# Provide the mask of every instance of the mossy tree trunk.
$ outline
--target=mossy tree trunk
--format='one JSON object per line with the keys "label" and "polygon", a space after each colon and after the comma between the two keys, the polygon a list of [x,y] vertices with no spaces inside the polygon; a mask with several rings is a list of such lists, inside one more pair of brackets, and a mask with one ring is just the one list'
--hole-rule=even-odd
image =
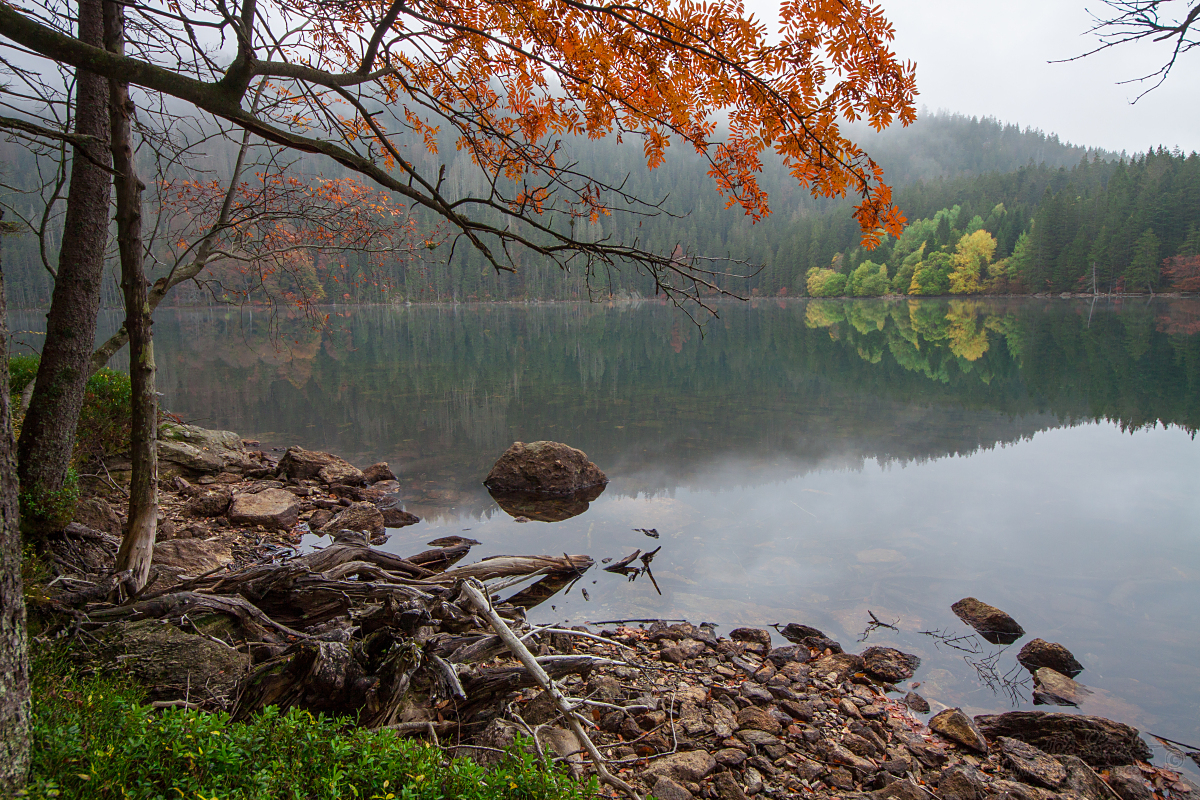
{"label": "mossy tree trunk", "polygon": [[[108,231],[110,187],[109,162],[108,80],[80,68],[76,71],[75,134],[92,137],[85,153],[81,144],[74,147],[61,248],[40,363],[17,449],[19,479],[25,506],[22,522],[26,530],[37,539],[69,522],[74,507],[68,473],[94,345]],[[79,40],[97,47],[103,47],[103,0],[78,0]]]}
{"label": "mossy tree trunk", "polygon": [[[132,574],[126,589],[134,593],[143,588],[148,579],[155,537],[158,506],[157,491],[157,406],[155,390],[155,366],[151,326],[152,320],[144,268],[144,248],[141,236],[142,222],[141,210],[144,185],[137,176],[132,129],[135,106],[130,96],[128,83],[112,80],[110,84],[109,107],[111,122],[111,144],[115,174],[117,235],[120,254],[122,283],[126,314],[125,329],[129,334],[132,405],[130,446],[132,467],[128,527],[117,556],[116,571],[130,570]],[[117,54],[124,54],[124,8],[117,1],[104,0],[105,48]]]}
{"label": "mossy tree trunk", "polygon": [[[0,394],[0,794],[14,792],[23,785],[28,768],[30,755],[30,691],[27,652],[26,622],[21,575],[22,549],[18,524],[16,464],[9,393],[6,388]],[[2,266],[0,266],[0,386],[8,387],[7,330]]]}

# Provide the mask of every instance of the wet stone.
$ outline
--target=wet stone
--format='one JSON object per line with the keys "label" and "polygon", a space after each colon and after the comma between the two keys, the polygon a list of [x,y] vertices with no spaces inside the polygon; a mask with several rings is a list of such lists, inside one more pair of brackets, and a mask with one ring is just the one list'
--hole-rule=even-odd
{"label": "wet stone", "polygon": [[1058,789],[1066,783],[1067,771],[1056,759],[1034,746],[1018,740],[1007,737],[999,737],[997,741],[1008,765],[1025,781],[1044,786],[1051,789]]}
{"label": "wet stone", "polygon": [[1011,644],[1025,634],[1024,630],[1011,616],[999,609],[972,597],[966,597],[951,605],[951,610],[962,620],[973,627],[983,638],[994,644]]}
{"label": "wet stone", "polygon": [[909,691],[903,699],[904,704],[915,712],[923,714],[929,713],[931,709],[927,700],[915,692]]}
{"label": "wet stone", "polygon": [[967,748],[986,754],[988,750],[987,744],[980,730],[970,718],[958,708],[951,708],[943,711],[931,718],[928,724],[930,729],[948,739]]}
{"label": "wet stone", "polygon": [[1040,667],[1034,673],[1035,686],[1033,693],[1034,703],[1042,705],[1079,706],[1087,696],[1091,694],[1091,690],[1067,676],[1049,667]]}
{"label": "wet stone", "polygon": [[1018,662],[1032,673],[1043,667],[1052,669],[1068,677],[1073,678],[1083,671],[1083,667],[1075,658],[1067,648],[1060,644],[1048,642],[1038,637],[1024,645],[1017,656]]}
{"label": "wet stone", "polygon": [[920,658],[914,655],[905,653],[894,648],[882,647],[870,647],[862,653],[865,671],[873,677],[890,682],[905,680],[912,677],[921,664]]}

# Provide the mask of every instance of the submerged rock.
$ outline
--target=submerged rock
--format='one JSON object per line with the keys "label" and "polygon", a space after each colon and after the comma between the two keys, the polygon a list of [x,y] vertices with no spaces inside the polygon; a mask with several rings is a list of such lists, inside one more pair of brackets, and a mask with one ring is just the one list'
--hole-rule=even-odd
{"label": "submerged rock", "polygon": [[982,715],[974,718],[981,732],[990,737],[1008,736],[1034,745],[1053,755],[1075,755],[1093,767],[1120,765],[1149,760],[1152,753],[1135,728],[1100,717],[1073,714],[1037,711],[1016,711],[997,715]]}
{"label": "submerged rock", "polygon": [[873,677],[892,683],[911,678],[922,662],[919,657],[889,647],[870,647],[861,654],[864,661],[865,671]]}
{"label": "submerged rock", "polygon": [[1043,667],[1036,670],[1034,674],[1035,687],[1033,693],[1034,704],[1069,706],[1079,706],[1085,697],[1091,694],[1091,690],[1075,681],[1071,678],[1049,667]]}
{"label": "submerged rock", "polygon": [[[374,502],[375,507],[381,512],[384,523],[387,527],[402,527],[414,524],[420,521],[419,517],[404,510],[402,500],[398,494],[387,494]],[[479,543],[471,540],[475,545]]]}
{"label": "submerged rock", "polygon": [[590,488],[607,484],[607,476],[581,451],[561,443],[546,441],[528,443],[514,442],[496,462],[483,483],[490,491],[507,493],[522,492],[551,497],[571,495]]}
{"label": "submerged rock", "polygon": [[1047,667],[1071,678],[1075,678],[1084,669],[1067,648],[1060,644],[1048,642],[1038,637],[1024,645],[1017,656],[1017,661],[1031,673],[1035,673],[1039,668]]}
{"label": "submerged rock", "polygon": [[1011,644],[1024,635],[1025,631],[1010,615],[997,608],[972,597],[966,597],[951,605],[951,610],[961,619],[972,627],[986,640],[994,644]]}

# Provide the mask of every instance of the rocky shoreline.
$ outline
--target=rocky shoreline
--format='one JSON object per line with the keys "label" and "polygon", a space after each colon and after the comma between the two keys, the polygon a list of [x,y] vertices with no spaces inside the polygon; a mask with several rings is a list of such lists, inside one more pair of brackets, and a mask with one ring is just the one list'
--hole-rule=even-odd
{"label": "rocky shoreline", "polygon": [[[267,705],[298,706],[317,712],[359,714],[360,723],[433,739],[449,751],[487,762],[524,733],[542,753],[582,776],[592,771],[591,744],[632,792],[666,800],[816,797],[916,800],[1053,800],[1200,800],[1200,790],[1177,772],[1149,765],[1150,750],[1134,728],[1099,717],[1036,711],[971,717],[954,708],[924,719],[930,709],[911,681],[921,660],[891,648],[872,647],[854,655],[816,629],[793,622],[781,631],[741,627],[722,637],[710,626],[660,622],[563,629],[528,625],[523,610],[544,600],[594,565],[588,556],[500,558],[452,570],[476,541],[454,537],[406,559],[374,549],[391,528],[412,524],[387,463],[359,469],[334,455],[290,447],[279,460],[230,433],[170,424],[161,443],[161,515],[152,582],[134,602],[116,608],[105,603],[113,556],[120,535],[121,463],[111,463],[52,550],[58,577],[43,603],[71,615],[57,633],[86,631],[100,644],[88,658],[97,669],[120,669],[149,686],[154,701],[232,711],[236,719]],[[519,663],[466,597],[462,581],[486,581],[489,596],[508,579],[546,576],[494,608],[571,698],[572,719]],[[1018,657],[1045,693],[1069,691],[1080,666],[1065,648],[1037,639]],[[999,610],[968,597],[953,609],[988,640],[1025,633]],[[334,544],[314,554],[296,555],[300,537],[309,530],[330,535]]]}

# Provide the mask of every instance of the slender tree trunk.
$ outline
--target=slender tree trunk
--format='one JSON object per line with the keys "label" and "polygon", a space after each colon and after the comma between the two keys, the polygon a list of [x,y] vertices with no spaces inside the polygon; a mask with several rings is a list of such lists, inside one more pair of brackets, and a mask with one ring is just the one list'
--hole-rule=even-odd
{"label": "slender tree trunk", "polygon": [[[108,231],[110,175],[100,164],[109,165],[108,80],[81,69],[76,74],[75,133],[94,137],[88,148],[89,160],[78,145],[74,150],[58,268],[47,323],[47,332],[33,393],[18,442],[18,474],[25,505],[22,524],[37,539],[70,521],[74,500],[64,492],[94,346]],[[103,0],[78,0],[80,41],[99,47],[103,47]]]}
{"label": "slender tree trunk", "polygon": [[[126,317],[125,328],[129,335],[132,394],[131,449],[132,470],[128,527],[117,556],[116,571],[132,570],[126,590],[135,592],[143,588],[148,578],[155,537],[158,506],[157,489],[157,406],[155,390],[155,367],[151,327],[152,315],[144,269],[141,204],[144,185],[137,175],[133,144],[132,125],[135,109],[127,83],[111,81],[109,103],[112,136],[111,141],[115,177],[117,234]],[[113,53],[124,54],[124,7],[113,0],[104,0],[105,47]]]}
{"label": "slender tree trunk", "polygon": [[7,346],[8,338],[2,268],[0,266],[0,387],[5,388],[0,393],[0,794],[14,792],[24,785],[30,757],[30,692],[27,653],[26,620],[21,576],[22,549],[18,523],[16,464],[10,405]]}

